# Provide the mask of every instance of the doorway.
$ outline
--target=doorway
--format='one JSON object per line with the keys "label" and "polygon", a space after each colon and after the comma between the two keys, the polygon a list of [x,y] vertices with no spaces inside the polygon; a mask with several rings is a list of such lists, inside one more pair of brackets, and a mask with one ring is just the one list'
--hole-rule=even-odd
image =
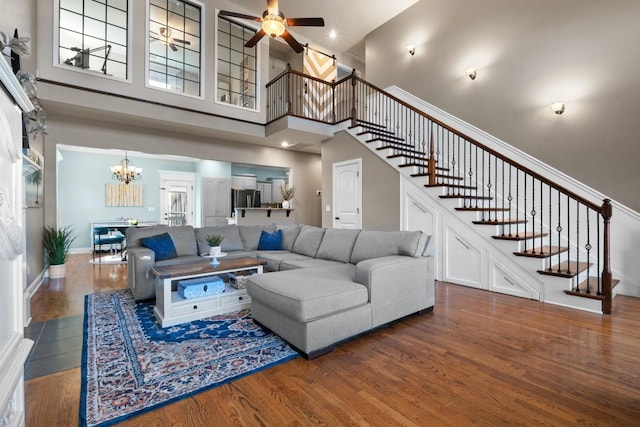
{"label": "doorway", "polygon": [[160,181],[160,192],[161,222],[169,226],[194,225],[194,210],[193,206],[194,194],[194,183],[195,179],[194,174],[188,173],[177,175],[165,175],[161,174]]}
{"label": "doorway", "polygon": [[362,228],[362,176],[361,172],[362,166],[362,158],[353,159],[332,164],[332,187],[334,212],[333,219],[333,228],[347,228],[358,229]]}

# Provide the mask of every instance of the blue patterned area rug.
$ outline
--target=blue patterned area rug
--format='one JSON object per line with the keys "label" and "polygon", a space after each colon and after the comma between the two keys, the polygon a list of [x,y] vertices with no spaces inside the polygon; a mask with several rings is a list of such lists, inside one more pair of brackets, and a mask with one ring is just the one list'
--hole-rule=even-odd
{"label": "blue patterned area rug", "polygon": [[107,293],[86,295],[85,310],[80,415],[80,426],[107,426],[200,392],[289,360],[298,356],[281,338],[260,328],[252,320],[248,309],[162,329],[158,326],[153,315],[153,305],[149,302],[135,302],[129,289]]}

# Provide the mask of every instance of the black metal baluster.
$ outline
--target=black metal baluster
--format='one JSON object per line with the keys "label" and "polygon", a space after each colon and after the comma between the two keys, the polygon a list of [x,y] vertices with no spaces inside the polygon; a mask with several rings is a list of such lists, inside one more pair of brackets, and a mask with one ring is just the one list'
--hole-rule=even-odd
{"label": "black metal baluster", "polygon": [[[567,220],[566,224],[567,232],[567,242],[568,246],[567,251],[567,273],[571,275],[571,255],[570,257],[571,252],[570,229],[571,229],[570,224],[570,199],[568,195],[567,196],[567,217],[566,215]],[[576,272],[580,271],[579,270],[578,266],[576,266]]]}
{"label": "black metal baluster", "polygon": [[558,267],[557,272],[560,273],[561,271],[561,263],[560,252],[559,252],[561,245],[561,233],[562,229],[561,222],[561,195],[559,190],[557,191],[558,195],[558,199],[557,203],[558,207],[558,224],[556,230],[558,234],[558,246],[557,244],[558,250]]}

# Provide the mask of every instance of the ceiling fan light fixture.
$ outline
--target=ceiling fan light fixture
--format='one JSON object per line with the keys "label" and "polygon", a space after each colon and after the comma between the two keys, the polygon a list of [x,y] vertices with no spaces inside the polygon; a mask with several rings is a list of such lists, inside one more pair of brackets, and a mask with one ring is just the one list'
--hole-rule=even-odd
{"label": "ceiling fan light fixture", "polygon": [[281,36],[285,32],[285,28],[284,19],[282,16],[270,14],[268,14],[263,17],[262,28],[268,35],[275,38]]}

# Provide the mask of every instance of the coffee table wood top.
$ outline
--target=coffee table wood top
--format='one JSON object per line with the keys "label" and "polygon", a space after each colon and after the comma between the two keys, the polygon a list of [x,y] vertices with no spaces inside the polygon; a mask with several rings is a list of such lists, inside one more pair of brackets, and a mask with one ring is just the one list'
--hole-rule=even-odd
{"label": "coffee table wood top", "polygon": [[151,270],[158,279],[163,279],[188,275],[193,275],[209,273],[214,273],[238,269],[257,267],[266,265],[266,261],[255,258],[239,258],[235,259],[225,259],[219,260],[220,264],[216,267],[212,267],[210,258],[190,263],[164,266],[154,266]]}

